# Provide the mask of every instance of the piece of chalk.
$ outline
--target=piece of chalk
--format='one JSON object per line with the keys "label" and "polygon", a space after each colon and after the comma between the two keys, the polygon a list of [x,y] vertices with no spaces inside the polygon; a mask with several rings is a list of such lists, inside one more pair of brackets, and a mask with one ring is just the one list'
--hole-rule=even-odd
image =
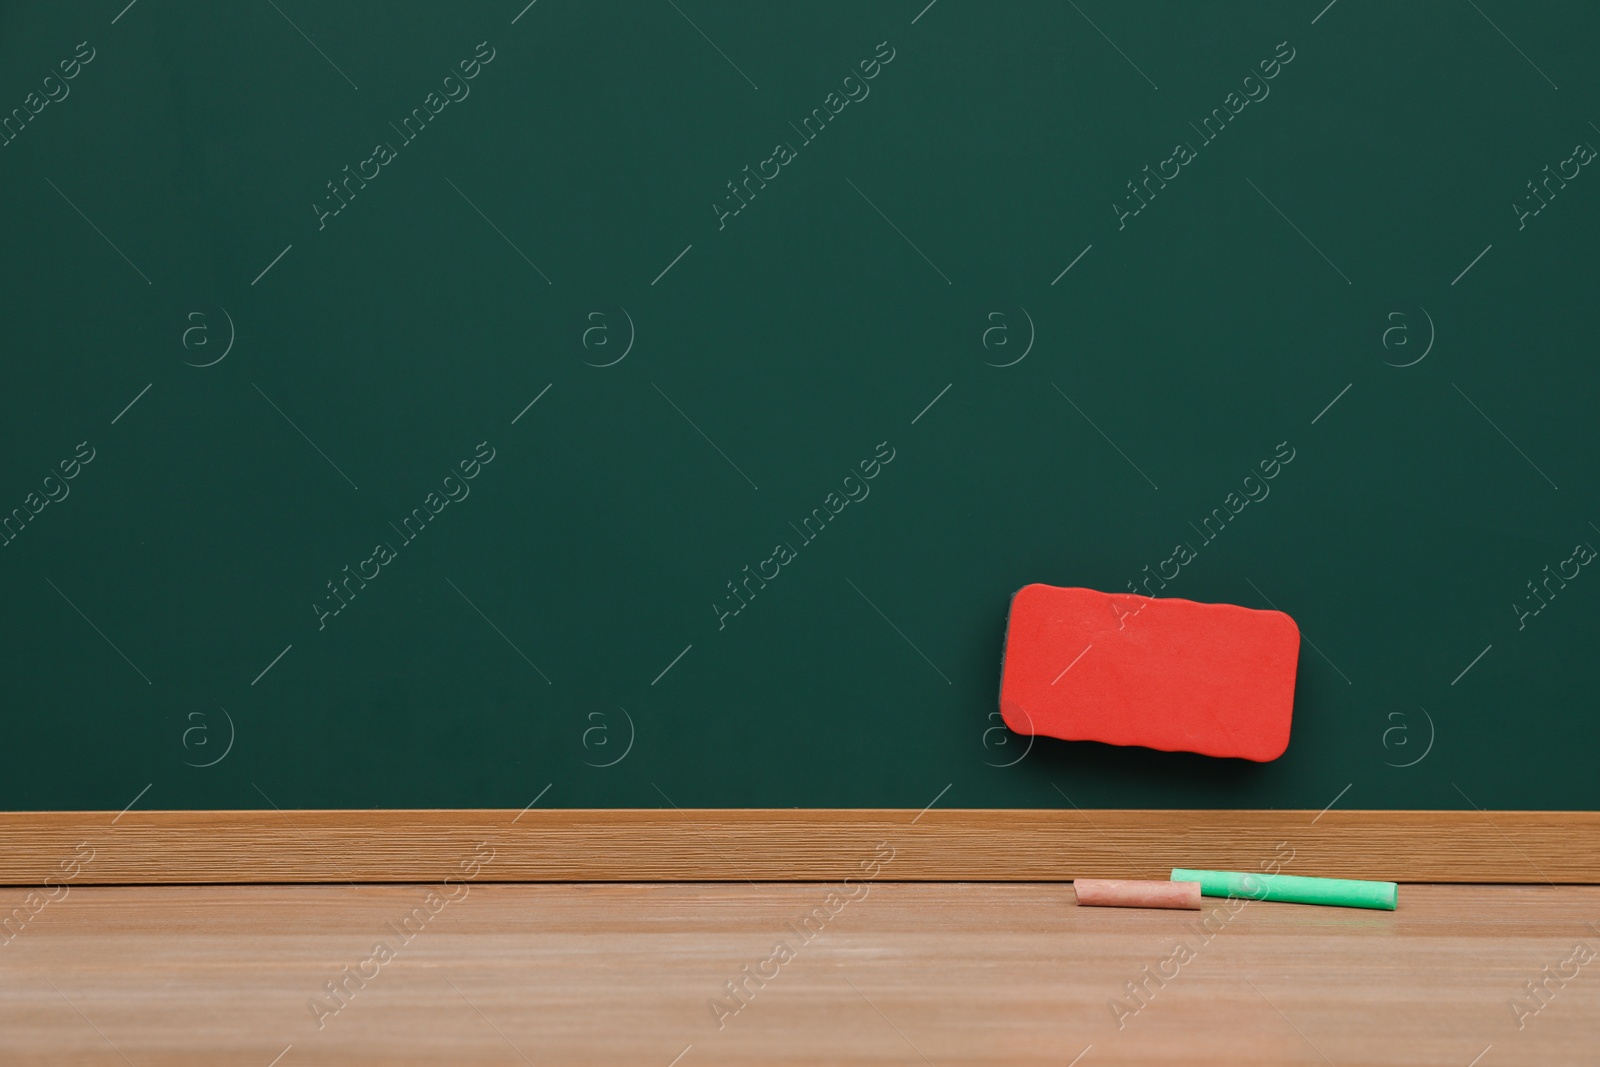
{"label": "piece of chalk", "polygon": [[1160,881],[1077,879],[1073,883],[1077,904],[1087,906],[1130,907],[1198,910],[1202,908],[1201,883],[1193,881]]}
{"label": "piece of chalk", "polygon": [[1219,897],[1239,897],[1261,900],[1391,910],[1397,908],[1397,884],[1393,882],[1353,880],[1300,876],[1180,869],[1173,869],[1170,876],[1173,882],[1199,881],[1203,895]]}

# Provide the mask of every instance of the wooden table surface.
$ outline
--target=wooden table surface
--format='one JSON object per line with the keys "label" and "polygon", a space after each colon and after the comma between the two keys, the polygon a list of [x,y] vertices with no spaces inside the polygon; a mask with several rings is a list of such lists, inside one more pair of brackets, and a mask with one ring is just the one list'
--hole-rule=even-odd
{"label": "wooden table surface", "polygon": [[[856,885],[780,884],[458,885],[450,902],[426,886],[76,887],[29,915],[25,890],[0,889],[0,921],[14,907],[0,952],[0,1063],[253,1065],[360,1064],[619,1064],[661,1067],[725,1064],[1229,1064],[1402,1064],[1491,1067],[1600,1063],[1600,956],[1600,887],[1402,885],[1396,913],[1276,904],[1210,901],[1202,913],[1076,908],[1069,884],[882,884]],[[1548,992],[1537,1002],[1525,984],[1544,979]],[[348,993],[335,1000],[325,986],[343,980]],[[727,983],[744,983],[743,1001],[730,998]]]}

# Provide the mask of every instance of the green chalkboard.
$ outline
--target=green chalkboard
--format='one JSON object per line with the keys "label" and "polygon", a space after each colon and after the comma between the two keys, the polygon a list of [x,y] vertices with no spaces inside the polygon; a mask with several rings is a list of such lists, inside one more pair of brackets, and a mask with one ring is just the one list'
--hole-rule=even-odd
{"label": "green chalkboard", "polygon": [[[0,806],[12,810],[176,808],[639,807],[1113,807],[1596,808],[1594,657],[1600,626],[1595,250],[1600,218],[1594,5],[1571,3],[927,3],[753,5],[694,0],[414,4],[7,3],[0,18],[0,191],[6,211],[0,327],[0,653],[5,761]],[[1284,609],[1304,630],[1291,747],[1267,765],[1009,736],[996,713],[1000,651],[1010,593],[1033,581]]]}

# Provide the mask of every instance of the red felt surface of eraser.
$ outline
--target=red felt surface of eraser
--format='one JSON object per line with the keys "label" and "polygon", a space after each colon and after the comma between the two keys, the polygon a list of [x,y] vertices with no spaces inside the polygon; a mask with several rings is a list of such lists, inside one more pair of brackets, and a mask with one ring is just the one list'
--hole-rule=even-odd
{"label": "red felt surface of eraser", "polygon": [[1299,642],[1299,629],[1286,613],[1235,606],[1035,584],[1020,589],[1012,599],[1006,636],[1000,698],[1002,716],[1009,729],[1022,734],[1266,761],[1280,757],[1289,741]]}

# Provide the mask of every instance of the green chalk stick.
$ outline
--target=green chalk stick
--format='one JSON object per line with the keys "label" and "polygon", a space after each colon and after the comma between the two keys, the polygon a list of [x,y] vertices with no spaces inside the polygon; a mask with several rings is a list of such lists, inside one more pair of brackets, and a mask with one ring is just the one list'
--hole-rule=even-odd
{"label": "green chalk stick", "polygon": [[1200,882],[1202,896],[1235,897],[1273,901],[1391,910],[1397,908],[1397,884],[1393,882],[1368,881],[1283,875],[1180,869],[1172,869],[1171,880]]}

